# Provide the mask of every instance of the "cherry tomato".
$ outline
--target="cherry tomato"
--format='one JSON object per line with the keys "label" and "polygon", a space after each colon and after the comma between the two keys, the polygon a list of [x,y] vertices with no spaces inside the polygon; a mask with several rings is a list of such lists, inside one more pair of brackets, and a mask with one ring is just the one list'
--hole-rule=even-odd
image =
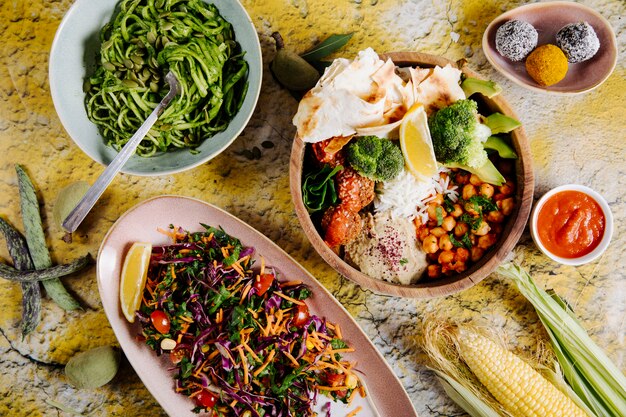
{"label": "cherry tomato", "polygon": [[273,274],[261,274],[256,278],[253,286],[256,290],[257,295],[262,296],[265,294],[275,279]]}
{"label": "cherry tomato", "polygon": [[331,372],[327,372],[329,373],[326,373],[326,379],[328,384],[332,387],[334,387],[344,385],[346,376],[345,374],[340,374]]}
{"label": "cherry tomato", "polygon": [[178,345],[176,348],[171,351],[170,350],[169,356],[172,363],[175,364],[179,363],[185,357],[190,357],[191,355],[190,349],[186,348],[187,347],[181,348]]}
{"label": "cherry tomato", "polygon": [[156,310],[151,313],[150,318],[152,323],[156,330],[162,334],[167,334],[170,329],[170,320],[164,312],[160,310]]}
{"label": "cherry tomato", "polygon": [[212,409],[217,402],[218,397],[212,392],[207,390],[203,390],[194,397],[195,401],[198,406],[203,407],[207,409]]}
{"label": "cherry tomato", "polygon": [[301,305],[297,305],[296,311],[292,320],[292,324],[297,327],[301,327],[308,322],[310,316],[308,306],[304,303]]}

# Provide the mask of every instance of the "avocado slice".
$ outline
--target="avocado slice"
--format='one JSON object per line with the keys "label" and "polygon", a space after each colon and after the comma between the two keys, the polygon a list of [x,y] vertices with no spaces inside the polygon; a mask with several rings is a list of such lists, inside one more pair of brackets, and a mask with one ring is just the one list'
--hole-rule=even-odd
{"label": "avocado slice", "polygon": [[488,159],[486,163],[479,168],[473,168],[462,164],[454,163],[448,163],[443,165],[449,168],[459,168],[467,171],[476,175],[483,181],[489,183],[493,185],[499,186],[505,183],[507,181],[505,179],[492,162]]}
{"label": "avocado slice", "polygon": [[489,149],[497,151],[501,158],[510,159],[517,159],[517,155],[514,150],[504,138],[497,136],[490,136],[487,140],[483,145],[485,149]]}
{"label": "avocado slice", "polygon": [[461,82],[461,87],[468,98],[474,93],[478,92],[487,97],[492,98],[499,94],[503,90],[500,86],[493,81],[483,80],[471,77],[467,77]]}
{"label": "avocado slice", "polygon": [[491,130],[492,134],[507,133],[521,126],[521,123],[517,120],[498,112],[497,112],[490,115],[484,119],[484,124],[488,126]]}

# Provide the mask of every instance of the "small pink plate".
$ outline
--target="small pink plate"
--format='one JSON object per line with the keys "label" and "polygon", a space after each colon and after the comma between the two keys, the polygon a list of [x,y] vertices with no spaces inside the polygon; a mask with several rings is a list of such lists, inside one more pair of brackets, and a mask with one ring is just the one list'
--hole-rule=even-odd
{"label": "small pink plate", "polygon": [[[576,94],[592,90],[604,82],[612,72],[617,62],[617,49],[615,35],[608,21],[596,11],[584,5],[572,2],[560,1],[527,4],[504,13],[491,22],[484,33],[482,43],[483,50],[489,62],[500,72],[515,83],[530,90],[554,94]],[[536,83],[527,73],[524,61],[514,62],[500,55],[496,48],[495,37],[497,29],[506,22],[513,19],[525,21],[533,25],[538,32],[538,46],[549,43],[556,44],[556,33],[565,25],[582,21],[588,22],[593,28],[597,35],[600,42],[600,48],[594,57],[584,62],[569,65],[568,73],[564,79],[555,85],[543,87]]]}
{"label": "small pink plate", "polygon": [[[344,338],[357,351],[351,354],[350,360],[355,360],[368,393],[365,399],[357,395],[350,406],[331,402],[332,415],[341,416],[358,407],[363,407],[358,417],[373,417],[392,416],[417,417],[417,413],[401,383],[375,347],[340,303],[310,274],[292,258],[265,236],[232,215],[203,201],[177,196],[160,196],[140,203],[120,217],[107,233],[99,250],[97,262],[97,278],[100,295],[106,315],[127,358],[147,388],[169,415],[179,417],[196,417],[192,410],[195,406],[192,400],[174,391],[173,372],[168,370],[172,366],[168,359],[156,356],[144,343],[137,341],[136,336],[141,333],[139,323],[129,324],[120,309],[119,298],[119,278],[124,257],[132,242],[143,241],[158,244],[168,243],[168,238],[156,230],[173,224],[190,231],[202,231],[201,223],[222,228],[229,234],[239,239],[246,246],[255,247],[255,258],[262,254],[267,264],[276,268],[283,280],[302,280],[314,293],[307,302],[312,312],[340,325]],[[323,396],[318,396],[316,411],[322,415],[320,408],[331,401]]]}

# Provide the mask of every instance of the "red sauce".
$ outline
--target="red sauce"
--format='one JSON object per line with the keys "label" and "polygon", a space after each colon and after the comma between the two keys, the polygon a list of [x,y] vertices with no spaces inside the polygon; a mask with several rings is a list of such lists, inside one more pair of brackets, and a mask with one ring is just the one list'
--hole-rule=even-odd
{"label": "red sauce", "polygon": [[561,191],[548,198],[540,209],[537,219],[537,231],[541,242],[548,251],[557,256],[564,258],[576,258],[586,255],[595,249],[600,242],[604,233],[605,225],[605,216],[599,204],[590,196],[580,191]]}

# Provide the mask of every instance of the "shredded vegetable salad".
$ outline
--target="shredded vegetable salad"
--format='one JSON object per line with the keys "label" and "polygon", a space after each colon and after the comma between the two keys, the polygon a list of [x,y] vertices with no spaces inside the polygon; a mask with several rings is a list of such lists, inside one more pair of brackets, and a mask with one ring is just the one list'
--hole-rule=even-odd
{"label": "shredded vegetable salad", "polygon": [[245,417],[268,416],[316,416],[312,409],[320,393],[346,403],[351,402],[357,392],[366,395],[352,363],[341,356],[354,350],[343,341],[340,328],[309,312],[306,300],[312,293],[301,281],[279,281],[276,270],[266,267],[264,259],[260,257],[260,267],[253,270],[253,248],[243,246],[239,240],[230,236],[222,229],[203,225],[205,231],[193,233],[172,226],[165,232],[173,238],[173,244],[153,247],[147,281],[140,310],[136,313],[141,323],[146,344],[159,355],[168,354],[176,369],[175,390],[195,400],[197,412],[212,410],[214,416],[240,416]]}

